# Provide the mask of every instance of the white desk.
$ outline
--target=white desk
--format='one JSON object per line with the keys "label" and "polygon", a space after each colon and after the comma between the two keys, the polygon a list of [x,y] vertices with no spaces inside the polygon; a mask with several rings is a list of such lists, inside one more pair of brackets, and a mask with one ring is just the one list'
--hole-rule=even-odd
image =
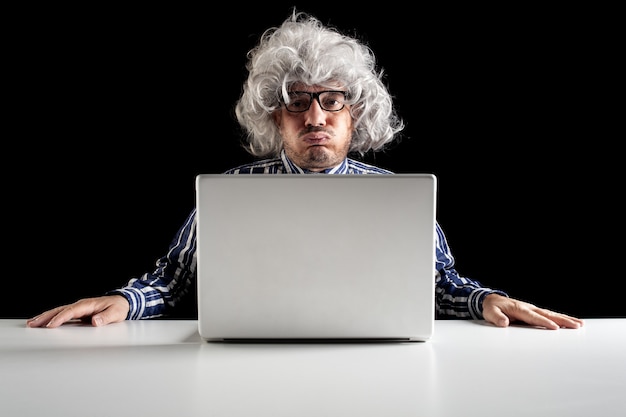
{"label": "white desk", "polygon": [[26,329],[23,320],[0,320],[0,417],[54,416],[73,417],[197,416],[210,417],[268,416],[275,417],[370,417],[504,416],[577,417],[626,415],[626,319],[589,319],[583,329],[551,331],[521,327],[497,328],[474,321],[437,321],[433,339],[425,343],[325,344],[253,344],[207,343],[199,339],[196,321],[132,321],[96,328],[76,324],[54,329]]}

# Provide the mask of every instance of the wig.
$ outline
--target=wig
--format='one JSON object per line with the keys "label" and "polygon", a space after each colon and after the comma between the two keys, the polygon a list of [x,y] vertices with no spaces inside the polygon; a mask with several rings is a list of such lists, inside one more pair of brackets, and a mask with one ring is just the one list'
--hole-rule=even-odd
{"label": "wig", "polygon": [[354,124],[354,129],[349,152],[363,156],[366,152],[383,150],[404,127],[404,122],[397,116],[391,95],[383,81],[383,71],[377,69],[375,55],[369,47],[356,38],[342,34],[336,28],[324,25],[315,17],[293,10],[291,15],[278,27],[270,28],[263,33],[258,44],[248,52],[246,68],[249,74],[243,86],[242,94],[235,107],[235,115],[245,134],[244,146],[249,153],[257,157],[277,157],[282,149],[282,140],[271,114],[289,99],[288,94],[290,87],[295,83],[327,87],[335,90],[338,84],[346,91]]}

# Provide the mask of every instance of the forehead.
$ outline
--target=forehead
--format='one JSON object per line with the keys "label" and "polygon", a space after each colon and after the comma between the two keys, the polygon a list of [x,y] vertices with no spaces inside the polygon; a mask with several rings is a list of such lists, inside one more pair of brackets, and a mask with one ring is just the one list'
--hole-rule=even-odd
{"label": "forehead", "polygon": [[331,89],[332,90],[343,90],[343,85],[338,82],[330,81],[322,85],[320,84],[312,85],[308,85],[304,83],[300,82],[293,83],[289,88],[289,91],[296,91],[317,92]]}

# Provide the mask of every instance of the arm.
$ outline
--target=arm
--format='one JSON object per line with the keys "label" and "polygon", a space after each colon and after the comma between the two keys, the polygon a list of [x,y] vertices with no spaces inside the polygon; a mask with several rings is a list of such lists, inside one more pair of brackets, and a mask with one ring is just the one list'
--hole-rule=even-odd
{"label": "arm", "polygon": [[483,303],[486,296],[495,293],[507,297],[505,292],[484,287],[480,282],[460,276],[455,267],[455,261],[452,255],[445,236],[438,223],[436,229],[436,262],[435,281],[436,315],[439,319],[453,318],[464,319],[483,319]]}
{"label": "arm", "polygon": [[104,296],[79,300],[74,303],[57,307],[26,321],[28,327],[45,327],[54,328],[72,320],[90,321],[93,326],[100,326],[125,320],[154,318],[168,314],[169,309],[173,307],[188,293],[195,278],[196,270],[196,223],[195,210],[193,210],[175,236],[170,245],[167,254],[159,259],[155,271],[130,280],[126,286],[109,292]]}
{"label": "arm", "polygon": [[583,320],[536,306],[532,304],[511,298],[503,291],[483,287],[480,282],[466,278],[460,276],[454,267],[454,260],[442,230],[437,223],[436,228],[436,279],[435,283],[436,311],[436,317],[441,319],[448,318],[460,318],[483,319],[499,327],[507,327],[513,322],[522,322],[530,325],[554,330],[562,327],[567,328],[578,328],[584,325]]}
{"label": "arm", "polygon": [[154,272],[144,274],[139,278],[132,278],[125,287],[108,292],[109,295],[116,294],[125,297],[130,307],[126,319],[132,320],[153,318],[167,315],[170,308],[174,307],[190,290],[196,277],[196,212],[194,208],[176,234],[169,247],[166,255],[158,259]]}

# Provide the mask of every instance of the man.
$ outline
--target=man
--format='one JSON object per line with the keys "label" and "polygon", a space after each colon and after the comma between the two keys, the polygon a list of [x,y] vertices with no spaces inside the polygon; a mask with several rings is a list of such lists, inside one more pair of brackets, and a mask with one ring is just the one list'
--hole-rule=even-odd
{"label": "man", "polygon": [[[375,56],[367,46],[308,15],[294,12],[280,27],[270,29],[263,34],[258,45],[250,51],[247,68],[249,75],[235,109],[238,121],[246,133],[245,147],[258,161],[228,170],[225,174],[393,174],[387,170],[358,161],[349,155],[362,156],[366,153],[379,151],[395,140],[404,127],[404,122],[396,115],[391,96],[382,81],[382,73],[377,72]],[[155,271],[130,280],[126,286],[99,297],[85,299],[49,310],[27,321],[27,326],[55,328],[72,319],[90,320],[95,327],[129,319],[144,319],[168,315],[180,304],[196,280],[195,241],[196,214],[194,209],[173,239],[167,254],[159,259]],[[437,318],[463,318],[484,319],[499,327],[505,327],[516,321],[549,329],[577,328],[583,325],[582,320],[508,297],[504,292],[484,287],[480,282],[460,276],[454,266],[454,260],[442,230],[437,224],[436,274],[435,272]]]}

